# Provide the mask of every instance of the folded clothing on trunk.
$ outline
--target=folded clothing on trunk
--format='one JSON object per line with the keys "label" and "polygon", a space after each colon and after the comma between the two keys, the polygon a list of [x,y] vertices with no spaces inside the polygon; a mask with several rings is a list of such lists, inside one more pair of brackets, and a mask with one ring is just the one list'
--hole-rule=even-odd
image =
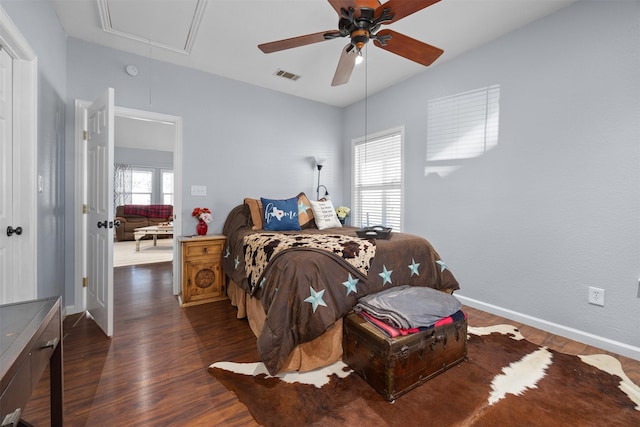
{"label": "folded clothing on trunk", "polygon": [[365,296],[359,299],[354,308],[356,312],[364,311],[371,316],[397,328],[406,329],[426,327],[431,326],[440,319],[450,316],[461,309],[461,303],[452,295],[427,287],[403,285]]}
{"label": "folded clothing on trunk", "polygon": [[438,320],[432,325],[428,327],[412,328],[408,329],[396,328],[380,320],[373,317],[363,310],[357,313],[359,315],[381,332],[390,338],[394,338],[414,334],[456,322],[467,318],[466,313],[460,310],[452,315]]}

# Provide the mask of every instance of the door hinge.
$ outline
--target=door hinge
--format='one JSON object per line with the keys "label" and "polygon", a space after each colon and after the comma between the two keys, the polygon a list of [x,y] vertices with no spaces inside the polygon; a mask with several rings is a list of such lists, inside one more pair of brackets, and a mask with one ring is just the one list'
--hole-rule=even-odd
{"label": "door hinge", "polygon": [[84,204],[82,206],[82,212],[83,214],[87,214],[87,206],[88,205]]}
{"label": "door hinge", "polygon": [[87,277],[83,277],[82,280],[82,284],[83,288],[86,288],[88,284],[88,279]]}
{"label": "door hinge", "polygon": [[88,137],[88,132],[85,130],[83,130],[83,132],[82,137],[84,141],[87,141]]}

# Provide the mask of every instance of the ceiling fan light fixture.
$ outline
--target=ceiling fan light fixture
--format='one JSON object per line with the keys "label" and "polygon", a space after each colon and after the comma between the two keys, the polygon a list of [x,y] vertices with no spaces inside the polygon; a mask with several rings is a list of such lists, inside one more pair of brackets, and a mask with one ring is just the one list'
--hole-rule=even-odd
{"label": "ceiling fan light fixture", "polygon": [[355,64],[357,65],[361,64],[364,60],[364,58],[361,50],[358,50],[357,55],[355,59]]}

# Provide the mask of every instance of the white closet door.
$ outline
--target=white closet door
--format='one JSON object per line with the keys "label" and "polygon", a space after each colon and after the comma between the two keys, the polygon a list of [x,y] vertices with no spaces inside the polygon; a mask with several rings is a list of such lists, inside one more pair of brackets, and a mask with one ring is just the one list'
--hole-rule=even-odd
{"label": "white closet door", "polygon": [[13,115],[12,100],[13,96],[12,83],[12,59],[6,51],[0,48],[0,304],[17,301],[14,290],[15,286],[14,267],[14,241],[20,237],[13,233],[10,238],[7,234],[7,227],[13,226],[13,205],[12,201],[13,193],[13,157],[12,153],[13,141],[12,132]]}

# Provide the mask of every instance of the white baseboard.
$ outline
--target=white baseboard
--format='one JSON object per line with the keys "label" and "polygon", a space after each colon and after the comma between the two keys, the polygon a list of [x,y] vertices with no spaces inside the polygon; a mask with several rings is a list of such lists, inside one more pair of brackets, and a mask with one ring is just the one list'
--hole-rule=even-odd
{"label": "white baseboard", "polygon": [[455,296],[459,299],[462,304],[493,314],[512,320],[570,339],[640,361],[640,348],[592,334],[587,332],[554,323],[487,303],[463,296],[456,292]]}
{"label": "white baseboard", "polygon": [[66,317],[68,315],[79,313],[83,311],[81,307],[77,305],[73,305],[71,306],[67,306],[63,308],[64,314],[63,318],[64,317]]}

